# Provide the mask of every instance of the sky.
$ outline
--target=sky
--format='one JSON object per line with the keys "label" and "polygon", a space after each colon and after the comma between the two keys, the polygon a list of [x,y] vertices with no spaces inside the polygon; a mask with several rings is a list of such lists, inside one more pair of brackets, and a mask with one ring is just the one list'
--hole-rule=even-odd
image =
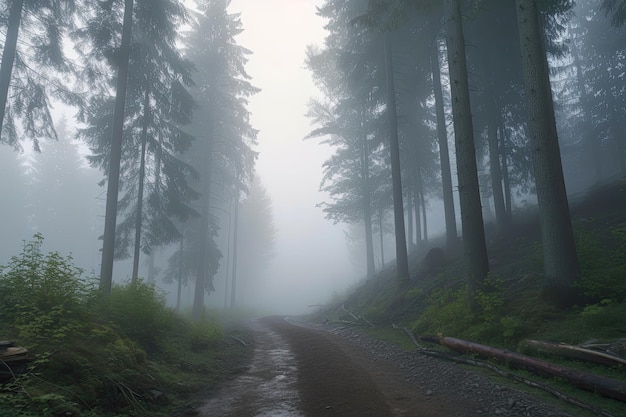
{"label": "sky", "polygon": [[251,99],[249,107],[253,127],[259,130],[257,171],[273,202],[274,219],[277,230],[276,243],[277,252],[265,290],[257,298],[264,306],[269,303],[289,312],[304,312],[309,305],[323,303],[336,291],[342,291],[354,282],[356,273],[350,263],[343,228],[325,219],[322,210],[315,206],[327,197],[319,191],[323,163],[331,153],[328,147],[321,145],[317,139],[302,139],[313,129],[305,115],[309,99],[318,93],[304,64],[306,46],[310,44],[321,45],[325,36],[324,20],[315,14],[315,7],[323,4],[322,0],[233,0],[229,11],[240,14],[245,31],[236,39],[240,45],[252,51],[247,68],[253,84],[263,90]]}

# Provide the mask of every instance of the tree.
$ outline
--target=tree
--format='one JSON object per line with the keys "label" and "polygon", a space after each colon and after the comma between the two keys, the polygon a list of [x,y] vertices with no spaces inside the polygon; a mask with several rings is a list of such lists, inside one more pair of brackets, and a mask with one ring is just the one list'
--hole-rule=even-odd
{"label": "tree", "polygon": [[[2,24],[6,22],[6,36],[4,41],[0,71],[0,142],[6,142],[18,148],[20,133],[32,139],[34,148],[38,150],[38,138],[57,138],[50,113],[50,96],[74,104],[80,103],[80,95],[73,92],[56,76],[58,72],[70,72],[72,68],[68,63],[63,52],[63,35],[72,25],[75,8],[75,0],[8,0],[5,10],[0,11]],[[19,132],[15,121],[20,121],[23,132]]]}
{"label": "tree", "polygon": [[[173,220],[174,215],[183,221],[195,213],[188,205],[197,195],[185,180],[187,175],[194,177],[193,169],[179,158],[190,147],[193,137],[181,130],[181,126],[189,123],[195,106],[187,88],[191,86],[191,64],[182,57],[176,47],[178,25],[184,22],[185,15],[183,6],[171,0],[162,0],[157,8],[150,2],[138,2],[134,47],[130,58],[129,89],[126,115],[132,135],[127,139],[134,144],[130,149],[142,149],[139,153],[135,151],[122,159],[131,158],[139,163],[124,165],[132,171],[122,173],[126,193],[120,204],[125,203],[127,216],[118,226],[129,247],[134,241],[132,279],[136,280],[138,276],[140,249],[148,255],[154,247],[168,244],[177,239],[179,233]],[[135,176],[132,169],[138,165],[139,169]],[[144,228],[147,235],[142,239]],[[155,40],[147,44],[146,39]]]}
{"label": "tree", "polygon": [[400,155],[397,120],[393,59],[392,45],[389,38],[390,34],[385,34],[385,60],[387,100],[386,111],[389,123],[391,163],[393,192],[396,245],[396,258],[397,278],[400,284],[406,284],[409,280],[409,273],[407,247],[404,224],[404,213],[402,191],[400,161]]}
{"label": "tree", "polygon": [[312,72],[314,80],[324,95],[324,100],[312,100],[307,114],[319,127],[306,137],[324,137],[322,142],[330,145],[337,151],[323,164],[324,174],[320,188],[330,194],[330,201],[321,203],[327,218],[335,222],[354,223],[364,227],[365,255],[368,277],[373,276],[375,269],[372,224],[374,206],[390,206],[391,198],[381,202],[372,199],[383,196],[376,190],[389,184],[389,154],[387,140],[389,133],[384,111],[386,100],[384,85],[385,81],[384,58],[380,52],[384,38],[367,22],[362,23],[361,18],[367,11],[367,3],[362,1],[327,1],[317,13],[329,20],[327,27],[329,31],[323,50],[311,48],[307,51],[307,65]]}
{"label": "tree", "polygon": [[516,0],[520,42],[522,50],[522,62],[528,113],[528,130],[533,153],[533,164],[541,223],[542,242],[544,259],[544,292],[547,297],[562,305],[566,305],[572,302],[573,287],[577,280],[578,270],[577,256],[563,176],[547,61],[542,38],[542,32],[536,0]]}
{"label": "tree", "polygon": [[259,91],[248,82],[250,78],[244,69],[249,51],[237,44],[234,37],[243,30],[238,14],[228,14],[229,0],[203,0],[198,2],[198,12],[192,21],[186,57],[192,61],[198,70],[194,77],[196,87],[194,97],[199,107],[189,128],[196,138],[190,153],[190,162],[197,170],[200,176],[199,191],[201,195],[198,211],[200,215],[194,228],[196,233],[189,236],[190,242],[189,247],[194,248],[195,283],[193,317],[197,319],[201,316],[204,303],[204,292],[213,288],[212,280],[218,265],[211,263],[222,258],[214,241],[213,231],[217,228],[215,216],[210,213],[211,200],[216,197],[211,184],[220,184],[234,196],[238,196],[241,189],[244,193],[251,179],[256,155],[252,148],[256,142],[256,132],[249,123],[249,113],[247,109],[248,97]]}
{"label": "tree", "polygon": [[444,108],[439,57],[439,42],[436,38],[433,43],[430,59],[432,69],[433,91],[435,100],[438,142],[441,171],[443,197],[446,229],[446,245],[449,250],[454,246],[458,238],[457,234],[456,219],[454,204],[450,163],[446,122]]}
{"label": "tree", "polygon": [[446,18],[446,33],[454,125],[459,195],[460,199],[464,255],[467,268],[468,292],[470,303],[475,303],[475,294],[489,273],[489,268],[483,222],[477,171],[472,118],[468,83],[461,9],[459,0],[445,0]]}
{"label": "tree", "polygon": [[[87,106],[81,109],[78,119],[87,125],[79,133],[93,151],[89,159],[92,165],[102,168],[108,180],[109,190],[107,196],[108,214],[105,220],[103,276],[112,275],[112,259],[130,256],[129,248],[133,247],[133,279],[137,279],[140,248],[148,255],[154,247],[167,244],[177,239],[179,232],[174,221],[175,217],[183,220],[195,213],[187,204],[198,195],[188,184],[187,179],[195,178],[195,171],[180,159],[180,155],[189,148],[192,137],[180,128],[190,122],[194,104],[186,88],[191,85],[191,65],[181,57],[176,45],[178,25],[184,21],[185,9],[178,2],[164,0],[157,3],[145,0],[139,0],[131,4],[125,3],[124,16],[126,26],[122,26],[121,40],[119,34],[120,28],[115,16],[121,16],[120,2],[111,2],[95,5],[85,27],[76,33],[78,48],[88,61],[83,76],[89,80],[100,80],[110,87],[115,80],[107,79],[105,67],[98,65],[102,60],[124,72],[116,78],[118,88],[124,77],[124,97],[111,97],[104,86],[95,90]],[[118,224],[118,213],[126,215]],[[114,208],[115,219],[108,216]],[[124,101],[124,108],[120,109],[120,100]]]}
{"label": "tree", "polygon": [[117,52],[118,62],[117,80],[114,112],[111,133],[111,142],[109,166],[107,172],[108,176],[105,221],[100,281],[100,286],[106,297],[111,294],[115,239],[120,173],[120,168],[122,152],[122,142],[124,126],[124,114],[129,67],[133,18],[133,0],[124,0],[124,13],[121,43]]}

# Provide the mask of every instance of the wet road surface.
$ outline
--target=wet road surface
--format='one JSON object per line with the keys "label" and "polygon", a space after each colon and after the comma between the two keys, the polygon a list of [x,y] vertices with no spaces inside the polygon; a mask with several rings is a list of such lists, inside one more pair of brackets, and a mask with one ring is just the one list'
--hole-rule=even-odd
{"label": "wet road surface", "polygon": [[250,326],[255,334],[255,349],[249,369],[235,379],[223,385],[216,395],[199,409],[199,415],[205,417],[305,417],[299,410],[299,397],[297,385],[297,365],[295,356],[287,342],[278,333],[259,321],[255,321]]}
{"label": "wet road surface", "polygon": [[236,378],[224,384],[218,392],[198,409],[198,416],[205,417],[323,417],[332,416],[355,417],[454,417],[475,415],[472,405],[464,401],[450,401],[451,397],[426,394],[417,386],[409,382],[403,371],[385,361],[377,360],[371,355],[337,335],[322,330],[294,324],[279,317],[270,317],[254,321],[250,326],[255,338],[255,349],[249,368]]}

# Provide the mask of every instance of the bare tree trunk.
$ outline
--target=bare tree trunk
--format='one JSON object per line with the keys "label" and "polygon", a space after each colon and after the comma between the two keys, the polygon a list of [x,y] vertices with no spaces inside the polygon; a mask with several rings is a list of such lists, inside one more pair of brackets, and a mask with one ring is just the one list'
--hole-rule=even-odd
{"label": "bare tree trunk", "polygon": [[[162,132],[159,132],[158,142],[158,146],[155,152],[155,173],[154,186],[156,195],[160,195],[161,167],[162,149],[163,143],[163,139]],[[148,279],[149,282],[155,282],[155,248],[151,247],[150,250],[149,266]]]}
{"label": "bare tree trunk", "polygon": [[180,312],[181,302],[182,278],[183,276],[184,242],[184,223],[181,227],[181,232],[179,248],[179,256],[177,288],[177,298],[175,311]]}
{"label": "bare tree trunk", "polygon": [[502,178],[500,160],[500,153],[497,134],[498,122],[500,118],[499,111],[496,101],[496,95],[493,90],[495,86],[490,84],[490,98],[488,98],[488,142],[490,171],[492,190],[497,228],[499,236],[503,236],[506,232],[508,228],[506,211],[502,186]]}
{"label": "bare tree trunk", "polygon": [[574,285],[577,281],[578,269],[578,262],[562,168],[553,105],[547,60],[542,38],[542,31],[536,0],[516,0],[520,41],[522,53],[522,65],[529,120],[528,127],[532,149],[534,171],[541,224],[545,282],[544,287],[544,296],[559,305],[568,305],[573,301]]}
{"label": "bare tree trunk", "polygon": [[389,38],[389,34],[385,34],[385,56],[387,87],[387,113],[389,122],[390,136],[391,168],[392,174],[395,228],[396,248],[397,279],[400,284],[406,284],[409,280],[409,273],[407,247],[406,241],[401,176],[400,157],[398,133],[396,107],[394,74],[393,69],[392,46]]}
{"label": "bare tree trunk", "polygon": [[468,298],[471,305],[475,308],[475,294],[479,287],[486,278],[489,272],[489,268],[484,231],[480,192],[478,180],[473,128],[467,72],[464,37],[462,23],[462,18],[459,0],[445,0],[446,18],[446,32],[454,124],[458,180],[461,214],[463,242],[465,262],[467,266]]}
{"label": "bare tree trunk", "polygon": [[10,7],[7,27],[0,68],[0,133],[1,135],[4,120],[12,71],[17,49],[17,41],[19,33],[19,26],[20,26],[24,0],[14,0]]}
{"label": "bare tree trunk", "polygon": [[226,266],[225,276],[224,303],[224,308],[227,308],[228,304],[228,286],[230,270],[231,241],[232,230],[231,229],[231,224],[232,224],[230,212],[230,198],[229,196],[228,205],[229,222],[228,229],[227,247]]}
{"label": "bare tree trunk", "polygon": [[[424,193],[424,189],[423,178],[420,168],[418,166],[417,171],[418,185],[419,191],[420,205],[422,213],[423,235],[423,242],[428,242],[428,233],[427,214],[426,201]],[[419,220],[420,213],[416,210],[416,216]]]}
{"label": "bare tree trunk", "polygon": [[504,195],[507,220],[507,224],[512,225],[512,200],[510,180],[508,169],[508,160],[506,130],[501,117],[500,120],[499,126],[500,142],[501,170],[504,189]]}
{"label": "bare tree trunk", "polygon": [[197,263],[196,264],[196,276],[192,312],[192,319],[199,320],[202,315],[204,307],[204,293],[206,288],[207,272],[207,262],[209,247],[210,198],[212,177],[211,173],[213,161],[213,139],[212,132],[207,132],[205,139],[205,151],[202,178],[201,179],[202,187],[200,224],[198,232],[200,235],[200,240]]}
{"label": "bare tree trunk", "polygon": [[[419,226],[414,226],[413,222],[414,214],[413,201],[413,197],[414,193],[412,189],[413,187],[409,186],[406,193],[407,207],[407,242],[409,250],[410,251],[414,241],[413,236],[413,231]],[[416,240],[419,241],[419,236],[418,234]]]}
{"label": "bare tree trunk", "polygon": [[483,345],[460,339],[442,336],[438,338],[437,343],[457,352],[468,354],[475,354],[518,368],[525,369],[540,375],[546,375],[552,377],[562,378],[574,386],[624,402],[626,402],[626,383],[601,376],[581,372],[577,370],[553,364],[524,355],[518,353]]}
{"label": "bare tree trunk", "polygon": [[230,307],[234,308],[236,304],[236,286],[237,268],[238,246],[238,226],[239,208],[240,194],[239,185],[236,185],[236,189],[234,205],[234,215],[233,222],[234,226],[233,235],[233,252],[232,267],[231,290],[231,302]]}
{"label": "bare tree trunk", "polygon": [[111,292],[115,239],[115,233],[117,217],[117,208],[119,189],[119,181],[125,105],[132,31],[133,13],[133,0],[125,0],[125,5],[121,44],[118,55],[119,63],[116,91],[116,96],[112,130],[110,163],[108,173],[107,197],[105,213],[105,223],[103,239],[103,246],[100,281],[100,287],[104,295],[108,296]]}
{"label": "bare tree trunk", "polygon": [[456,218],[454,204],[448,142],[445,116],[440,73],[439,54],[439,42],[435,39],[431,53],[431,62],[433,81],[433,90],[434,94],[437,120],[437,127],[443,194],[444,211],[446,230],[446,248],[450,248],[455,245],[458,238],[457,233]]}
{"label": "bare tree trunk", "polygon": [[139,179],[138,195],[136,215],[135,232],[134,253],[133,260],[132,281],[135,282],[138,278],[139,261],[140,257],[141,237],[143,213],[143,202],[145,175],[147,136],[150,114],[150,100],[149,77],[148,77],[145,90],[142,127]]}
{"label": "bare tree trunk", "polygon": [[[367,278],[374,277],[375,271],[372,224],[371,195],[369,173],[369,149],[367,141],[367,136],[363,134],[360,159],[361,167],[363,202],[363,215],[365,230],[366,252]],[[363,126],[363,122],[362,120],[361,126]]]}
{"label": "bare tree trunk", "polygon": [[382,203],[379,209],[379,225],[380,241],[381,263],[381,270],[385,263],[384,258],[384,244],[383,219],[383,215],[384,213],[382,207]]}

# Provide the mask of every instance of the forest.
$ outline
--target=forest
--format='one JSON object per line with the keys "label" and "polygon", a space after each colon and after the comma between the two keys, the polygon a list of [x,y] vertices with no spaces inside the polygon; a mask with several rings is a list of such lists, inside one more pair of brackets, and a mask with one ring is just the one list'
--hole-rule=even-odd
{"label": "forest", "polygon": [[[250,121],[249,99],[261,91],[245,68],[252,52],[236,41],[245,28],[227,0],[3,0],[0,4],[0,192],[5,203],[0,222],[0,339],[15,340],[37,355],[31,369],[0,388],[0,410],[20,410],[21,415],[90,415],[158,413],[181,404],[164,400],[166,390],[181,398],[230,374],[241,336],[230,323],[220,325],[205,298],[216,291],[217,276],[225,278],[224,307],[241,306],[240,298],[253,299],[258,283],[253,280],[275,257],[274,238],[277,232],[267,191],[256,171],[258,132]],[[510,347],[529,334],[535,323],[565,317],[617,317],[624,311],[626,262],[626,120],[626,0],[324,0],[315,8],[327,34],[322,45],[308,45],[304,64],[320,94],[310,97],[306,115],[312,126],[308,135],[293,140],[318,141],[333,151],[321,168],[320,189],[328,197],[318,205],[328,221],[348,227],[349,244],[360,253],[363,289],[340,300],[372,321],[388,324],[400,320],[417,333],[459,331],[458,335]],[[612,323],[606,337],[623,334],[624,318]],[[112,268],[125,259],[132,266],[127,274]],[[168,285],[175,297],[167,299],[160,287]],[[181,298],[185,287],[192,300],[188,307]],[[195,375],[187,388],[175,384]],[[431,231],[441,221],[442,237]],[[46,240],[58,246],[46,254]],[[68,349],[82,339],[82,348]],[[509,304],[517,296],[523,305]]]}

